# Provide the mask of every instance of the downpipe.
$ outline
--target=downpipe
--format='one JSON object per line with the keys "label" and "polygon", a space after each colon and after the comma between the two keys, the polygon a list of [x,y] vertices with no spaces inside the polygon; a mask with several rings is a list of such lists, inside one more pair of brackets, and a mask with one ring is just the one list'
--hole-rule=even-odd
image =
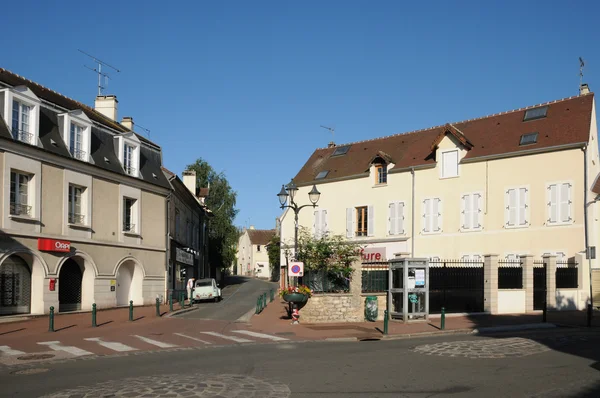
{"label": "downpipe", "polygon": [[411,257],[415,258],[414,257],[414,255],[415,249],[414,251],[415,241],[415,172],[414,167],[411,167],[412,183],[412,204],[411,208],[412,214],[411,220],[412,218],[411,227],[412,231],[411,232]]}
{"label": "downpipe", "polygon": [[589,230],[588,211],[588,173],[587,150],[587,145],[583,147],[584,159],[584,222],[585,244],[585,251],[588,261],[589,283],[589,303],[587,309],[587,323],[588,327],[591,326],[593,313],[593,300],[592,277],[592,262],[590,254],[589,235],[588,228]]}

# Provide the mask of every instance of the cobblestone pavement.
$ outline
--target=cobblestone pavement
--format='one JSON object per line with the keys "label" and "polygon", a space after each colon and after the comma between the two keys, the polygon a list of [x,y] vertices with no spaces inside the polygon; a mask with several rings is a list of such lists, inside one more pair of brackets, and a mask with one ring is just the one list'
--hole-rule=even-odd
{"label": "cobblestone pavement", "polygon": [[521,357],[549,351],[549,347],[531,340],[519,337],[514,338],[494,339],[489,339],[466,341],[443,342],[441,343],[421,345],[414,348],[416,352],[428,355],[433,355],[454,357],[477,358],[494,358]]}
{"label": "cobblestone pavement", "polygon": [[247,376],[230,374],[212,375],[199,374],[183,375],[174,374],[157,376],[129,378],[99,383],[95,385],[79,387],[58,392],[44,397],[67,398],[110,397],[181,397],[226,398],[241,397],[270,398],[286,398],[290,396],[291,392],[287,385],[276,382],[272,383]]}

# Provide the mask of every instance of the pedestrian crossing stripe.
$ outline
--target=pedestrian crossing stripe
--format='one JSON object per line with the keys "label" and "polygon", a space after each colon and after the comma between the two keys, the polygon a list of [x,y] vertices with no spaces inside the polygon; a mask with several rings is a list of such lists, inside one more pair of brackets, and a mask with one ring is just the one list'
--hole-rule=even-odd
{"label": "pedestrian crossing stripe", "polygon": [[199,332],[201,333],[221,338],[227,340],[231,340],[240,343],[249,343],[254,341],[238,337],[225,335],[215,332]]}
{"label": "pedestrian crossing stripe", "polygon": [[248,336],[260,338],[267,339],[274,341],[288,341],[288,339],[276,336],[272,336],[272,335],[255,332],[246,330],[234,330],[231,332],[238,333],[248,335]]}
{"label": "pedestrian crossing stripe", "polygon": [[84,338],[84,340],[89,341],[96,342],[100,345],[114,351],[121,352],[135,351],[137,349],[118,342],[112,342],[102,341],[101,338]]}

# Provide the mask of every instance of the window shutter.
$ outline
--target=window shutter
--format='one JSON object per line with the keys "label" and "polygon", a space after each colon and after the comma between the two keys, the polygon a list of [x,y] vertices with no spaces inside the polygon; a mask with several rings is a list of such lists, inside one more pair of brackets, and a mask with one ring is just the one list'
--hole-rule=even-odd
{"label": "window shutter", "polygon": [[472,218],[473,210],[472,205],[473,199],[473,195],[464,195],[463,198],[465,208],[464,213],[464,228],[468,229],[472,229],[473,227],[473,222]]}
{"label": "window shutter", "polygon": [[404,234],[404,203],[402,202],[398,202],[396,208],[396,234]]}
{"label": "window shutter", "polygon": [[368,206],[367,211],[368,222],[367,229],[367,235],[370,236],[374,236],[374,207],[372,206]]}
{"label": "window shutter", "polygon": [[351,239],[354,235],[353,222],[353,217],[354,209],[352,208],[347,208],[346,211],[346,237]]}
{"label": "window shutter", "polygon": [[319,228],[319,210],[315,210],[314,212],[313,227],[313,237],[314,235],[317,239],[318,238]]}
{"label": "window shutter", "polygon": [[526,225],[528,221],[527,220],[527,210],[528,206],[527,204],[528,200],[527,196],[527,189],[525,188],[520,188],[519,191],[519,196],[518,200],[519,206],[519,225]]}
{"label": "window shutter", "polygon": [[423,232],[431,232],[430,221],[431,223],[431,199],[425,199],[423,202]]}
{"label": "window shutter", "polygon": [[481,262],[482,260],[481,261],[481,256],[479,255],[473,255],[472,258],[473,261],[476,262]]}
{"label": "window shutter", "polygon": [[388,230],[390,236],[391,235],[395,235],[397,233],[396,230],[396,203],[390,203],[389,206]]}
{"label": "window shutter", "polygon": [[549,208],[549,223],[556,223],[558,220],[558,192],[557,185],[554,184],[549,186],[549,200],[548,204]]}
{"label": "window shutter", "polygon": [[321,219],[321,234],[324,235],[327,233],[328,233],[328,215],[327,210],[322,210]]}
{"label": "window shutter", "polygon": [[570,211],[571,207],[570,194],[570,184],[566,183],[560,184],[560,221],[567,222],[571,221],[571,216]]}
{"label": "window shutter", "polygon": [[468,195],[463,195],[461,198],[461,228],[463,229],[467,229],[468,227],[466,220],[467,215],[466,212],[466,202]]}
{"label": "window shutter", "polygon": [[510,227],[516,225],[517,215],[517,191],[514,189],[510,189],[508,192],[508,203],[507,208],[508,212],[507,223]]}
{"label": "window shutter", "polygon": [[432,220],[432,232],[436,232],[441,230],[441,203],[440,199],[436,198],[432,200],[432,216],[431,214]]}
{"label": "window shutter", "polygon": [[482,195],[478,194],[473,194],[472,197],[472,227],[476,229],[481,228],[480,216],[481,210],[481,199]]}

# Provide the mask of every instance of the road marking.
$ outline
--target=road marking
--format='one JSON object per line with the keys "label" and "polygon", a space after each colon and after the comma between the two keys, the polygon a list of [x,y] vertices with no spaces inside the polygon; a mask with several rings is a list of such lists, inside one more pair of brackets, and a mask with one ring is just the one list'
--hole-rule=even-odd
{"label": "road marking", "polygon": [[114,351],[120,352],[124,352],[137,350],[137,349],[118,342],[107,342],[103,341],[99,338],[84,338],[84,340],[89,341],[96,342],[100,345]]}
{"label": "road marking", "polygon": [[176,335],[186,338],[196,341],[209,345],[213,343],[211,343],[194,337],[186,335],[182,333],[173,333]]}
{"label": "road marking", "polygon": [[46,342],[39,342],[36,344],[42,345],[46,345],[51,349],[57,351],[65,351],[75,356],[94,355],[90,352],[73,346],[65,346],[61,345],[60,341],[50,341]]}
{"label": "road marking", "polygon": [[175,345],[158,341],[152,339],[137,335],[133,335],[133,337],[135,337],[149,344],[157,346],[161,348],[173,348],[178,346],[176,345]]}
{"label": "road marking", "polygon": [[288,339],[280,337],[251,331],[245,330],[233,330],[232,332],[243,334],[254,337],[267,339],[275,341],[288,341]]}
{"label": "road marking", "polygon": [[240,343],[244,343],[253,342],[252,340],[231,336],[229,336],[214,332],[199,332],[206,334],[222,338],[223,339],[231,340]]}
{"label": "road marking", "polygon": [[4,345],[2,346],[0,346],[0,352],[1,352],[6,355],[12,356],[13,355],[18,355],[25,354],[25,352],[17,350],[12,349],[8,346]]}

